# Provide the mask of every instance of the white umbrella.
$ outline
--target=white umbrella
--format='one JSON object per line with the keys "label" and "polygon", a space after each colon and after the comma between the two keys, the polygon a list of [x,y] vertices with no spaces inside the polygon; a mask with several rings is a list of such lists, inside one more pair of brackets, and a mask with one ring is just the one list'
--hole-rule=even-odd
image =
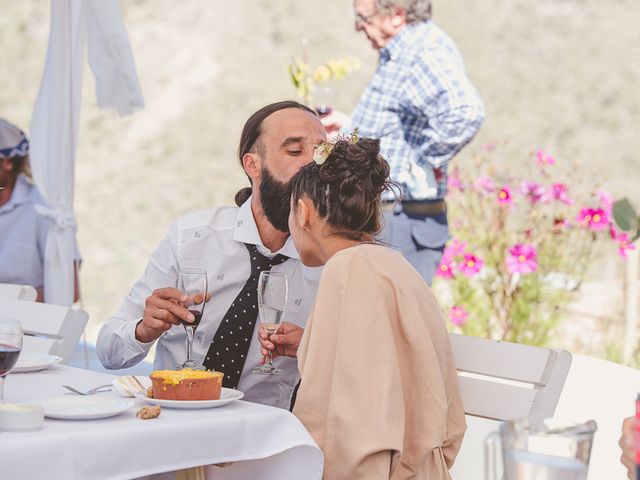
{"label": "white umbrella", "polygon": [[30,159],[35,183],[51,208],[40,207],[39,213],[52,219],[55,226],[49,232],[45,252],[44,296],[46,302],[64,305],[73,304],[74,280],[73,270],[74,256],[74,240],[76,225],[73,210],[74,173],[80,111],[82,74],[85,46],[88,50],[89,62],[95,77],[98,103],[101,108],[116,108],[121,115],[130,114],[144,105],[131,50],[117,0],[52,0],[50,32],[44,72],[31,121]]}

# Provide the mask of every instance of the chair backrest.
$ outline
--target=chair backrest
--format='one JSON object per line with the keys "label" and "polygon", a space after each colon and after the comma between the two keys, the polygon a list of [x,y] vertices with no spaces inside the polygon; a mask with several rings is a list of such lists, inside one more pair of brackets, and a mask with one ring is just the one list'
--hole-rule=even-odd
{"label": "chair backrest", "polygon": [[16,285],[12,284],[0,283],[0,299],[14,300],[35,301],[37,297],[37,292],[35,288],[29,285]]}
{"label": "chair backrest", "polygon": [[461,394],[467,415],[502,421],[515,419],[528,418],[534,421],[552,417],[561,394],[571,363],[572,355],[567,350],[542,348],[450,333],[456,363]]}
{"label": "chair backrest", "polygon": [[88,315],[84,310],[63,306],[16,300],[0,300],[0,318],[12,318],[19,321],[25,334],[23,345],[23,351],[45,353],[60,356],[65,364],[69,362],[88,320]]}

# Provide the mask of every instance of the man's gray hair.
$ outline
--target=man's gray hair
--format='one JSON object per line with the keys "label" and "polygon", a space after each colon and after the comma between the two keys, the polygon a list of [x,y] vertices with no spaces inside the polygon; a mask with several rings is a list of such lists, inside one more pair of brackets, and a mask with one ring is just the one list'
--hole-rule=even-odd
{"label": "man's gray hair", "polygon": [[407,19],[407,23],[413,23],[427,20],[431,18],[431,8],[432,0],[377,0],[381,11],[386,12],[390,12],[395,7],[403,7],[406,11]]}

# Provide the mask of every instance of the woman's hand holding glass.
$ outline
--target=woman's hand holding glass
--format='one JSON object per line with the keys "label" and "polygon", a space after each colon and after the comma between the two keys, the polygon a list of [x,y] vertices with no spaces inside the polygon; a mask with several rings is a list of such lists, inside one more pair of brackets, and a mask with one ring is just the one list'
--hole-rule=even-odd
{"label": "woman's hand holding glass", "polygon": [[273,359],[282,356],[297,358],[297,352],[304,330],[302,327],[288,322],[282,322],[277,333],[270,336],[261,324],[258,333],[258,339],[261,345],[261,355],[266,358],[270,352]]}
{"label": "woman's hand holding glass", "polygon": [[[269,336],[275,334],[279,329],[286,309],[288,293],[288,275],[283,272],[276,272],[264,271],[259,274],[257,294],[260,324],[261,329]],[[272,375],[282,374],[284,372],[273,365],[272,360],[271,352],[267,351],[267,361],[263,361],[263,365],[254,368],[253,373]]]}

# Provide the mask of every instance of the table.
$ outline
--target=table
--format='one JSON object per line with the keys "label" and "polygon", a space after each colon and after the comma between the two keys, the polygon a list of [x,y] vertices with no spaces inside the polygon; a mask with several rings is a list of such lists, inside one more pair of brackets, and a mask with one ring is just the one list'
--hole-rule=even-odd
{"label": "table", "polygon": [[[0,432],[0,470],[2,478],[37,479],[106,479],[147,478],[154,475],[199,466],[235,461],[229,468],[206,467],[207,479],[225,480],[237,478],[284,479],[322,479],[323,454],[297,418],[285,410],[243,401],[235,401],[223,407],[199,410],[178,410],[163,408],[160,417],[150,420],[141,420],[135,417],[136,408],[108,419],[75,421],[46,419],[42,431],[20,433]],[[5,402],[38,404],[44,398],[63,395],[68,392],[60,386],[68,384],[81,389],[108,383],[115,377],[106,374],[65,366],[57,365],[40,372],[9,374],[5,386]],[[113,391],[97,395],[116,396]],[[157,478],[172,478],[165,474]],[[137,400],[142,407],[143,401]]]}

